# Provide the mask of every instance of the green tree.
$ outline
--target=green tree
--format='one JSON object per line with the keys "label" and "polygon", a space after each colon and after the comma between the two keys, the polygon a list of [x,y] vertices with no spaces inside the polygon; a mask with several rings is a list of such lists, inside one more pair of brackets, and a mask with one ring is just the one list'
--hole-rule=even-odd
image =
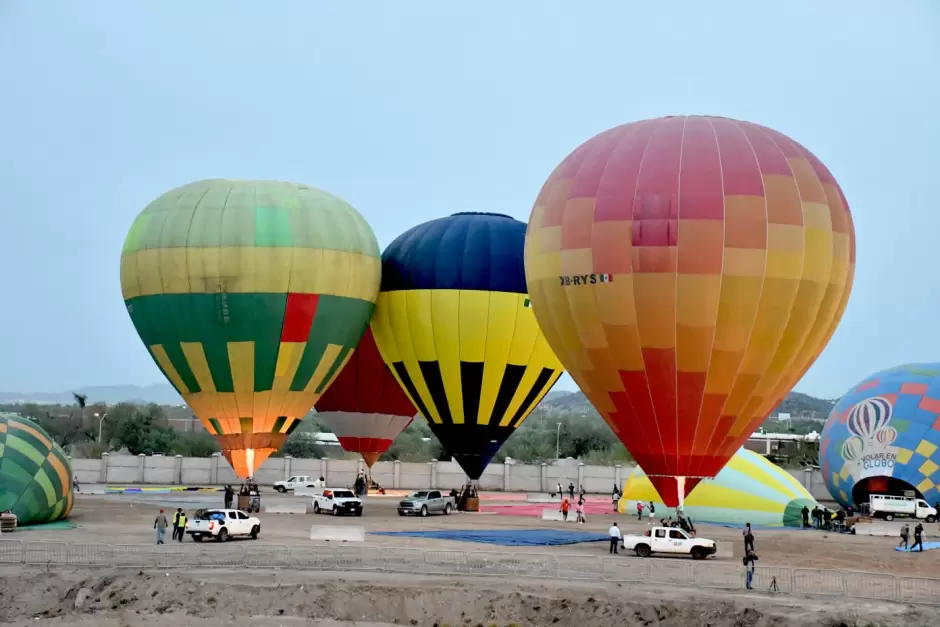
{"label": "green tree", "polygon": [[160,453],[164,454],[169,453],[177,437],[177,433],[168,426],[159,406],[151,405],[145,410],[137,410],[131,418],[123,418],[118,425],[114,440],[116,444],[127,449],[132,455]]}
{"label": "green tree", "polygon": [[319,459],[326,456],[323,450],[314,440],[303,433],[298,432],[289,436],[282,447],[274,456],[281,457],[288,455],[297,458],[308,458]]}
{"label": "green tree", "polygon": [[187,457],[208,457],[221,450],[215,438],[207,432],[197,432],[195,433],[188,433],[178,434],[170,449],[171,454],[181,455]]}

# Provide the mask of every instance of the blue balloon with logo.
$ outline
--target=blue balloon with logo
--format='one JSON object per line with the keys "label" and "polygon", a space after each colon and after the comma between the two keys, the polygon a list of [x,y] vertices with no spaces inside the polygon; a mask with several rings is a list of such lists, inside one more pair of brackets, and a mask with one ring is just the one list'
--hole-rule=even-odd
{"label": "blue balloon with logo", "polygon": [[849,390],[831,411],[824,428],[820,445],[820,463],[826,486],[835,500],[844,507],[867,503],[871,494],[890,494],[922,498],[934,506],[940,499],[940,363],[903,365],[874,374]]}

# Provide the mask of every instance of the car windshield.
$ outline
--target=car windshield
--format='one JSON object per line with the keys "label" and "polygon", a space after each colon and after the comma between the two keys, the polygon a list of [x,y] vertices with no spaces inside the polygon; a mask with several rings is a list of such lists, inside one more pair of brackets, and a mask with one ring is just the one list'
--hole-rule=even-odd
{"label": "car windshield", "polygon": [[418,491],[412,493],[411,497],[417,499],[427,499],[428,497],[428,492],[426,491]]}
{"label": "car windshield", "polygon": [[351,491],[347,490],[334,490],[333,493],[334,498],[355,498],[355,495]]}

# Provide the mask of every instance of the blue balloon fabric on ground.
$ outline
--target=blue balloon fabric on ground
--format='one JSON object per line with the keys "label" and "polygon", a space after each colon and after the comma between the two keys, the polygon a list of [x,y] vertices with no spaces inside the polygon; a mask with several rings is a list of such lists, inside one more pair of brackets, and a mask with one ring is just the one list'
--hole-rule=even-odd
{"label": "blue balloon fabric on ground", "polygon": [[[935,549],[940,549],[940,542],[923,542],[923,548],[925,551]],[[912,552],[917,553],[921,551],[911,551],[902,547],[897,547],[895,550],[899,552]]]}
{"label": "blue balloon fabric on ground", "polygon": [[606,542],[609,538],[605,535],[590,532],[522,529],[523,530],[494,530],[490,531],[470,530],[442,530],[420,531],[390,532],[373,532],[372,535],[414,537],[471,542],[504,546],[553,546],[573,544],[588,542]]}

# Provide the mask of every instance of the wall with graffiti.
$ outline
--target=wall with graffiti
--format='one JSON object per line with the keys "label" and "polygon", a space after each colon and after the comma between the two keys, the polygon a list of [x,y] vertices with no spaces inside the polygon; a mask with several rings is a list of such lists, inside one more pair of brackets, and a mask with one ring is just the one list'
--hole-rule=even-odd
{"label": "wall with graffiti", "polygon": [[843,506],[854,505],[867,501],[867,495],[873,493],[903,494],[911,490],[932,504],[940,500],[940,453],[940,363],[904,365],[877,373],[850,389],[831,412],[823,432],[820,448],[821,469],[828,488],[834,499]]}

